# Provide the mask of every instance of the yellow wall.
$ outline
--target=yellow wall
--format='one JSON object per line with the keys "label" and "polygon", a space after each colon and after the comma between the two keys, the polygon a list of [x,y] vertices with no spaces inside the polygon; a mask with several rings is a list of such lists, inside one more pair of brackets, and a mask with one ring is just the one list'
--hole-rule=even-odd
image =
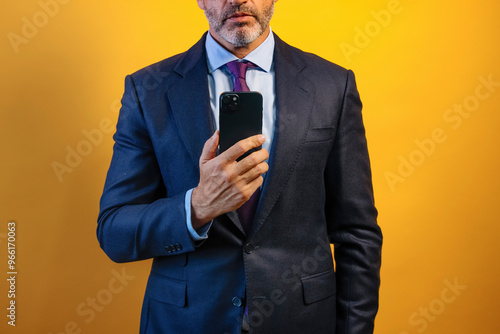
{"label": "yellow wall", "polygon": [[[349,1],[314,1],[279,0],[272,28],[287,42],[354,70],[365,107],[364,114],[372,162],[376,200],[385,237],[380,311],[376,324],[376,334],[499,333],[498,317],[500,295],[498,276],[500,193],[499,166],[500,112],[500,5],[494,0],[464,1],[397,0]],[[2,10],[0,25],[0,124],[1,128],[0,245],[2,276],[7,274],[7,223],[14,219],[17,224],[16,329],[7,326],[8,286],[4,278],[0,284],[0,329],[1,333],[137,333],[140,308],[150,262],[114,265],[99,248],[95,235],[98,202],[112,151],[112,139],[125,75],[156,61],[185,50],[197,40],[208,26],[195,1],[107,1],[30,0],[9,2]],[[84,153],[81,159],[67,156],[73,149]],[[56,174],[53,167],[65,165],[64,173]],[[90,132],[93,142],[86,140]]]}

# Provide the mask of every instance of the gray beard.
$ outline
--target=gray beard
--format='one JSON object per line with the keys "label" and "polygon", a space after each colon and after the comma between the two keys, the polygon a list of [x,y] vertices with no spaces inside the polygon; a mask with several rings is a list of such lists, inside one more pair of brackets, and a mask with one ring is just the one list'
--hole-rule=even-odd
{"label": "gray beard", "polygon": [[[224,39],[227,42],[237,47],[243,47],[253,42],[263,34],[267,28],[274,13],[274,0],[271,6],[264,9],[262,13],[259,13],[244,5],[233,7],[229,10],[222,13],[220,17],[218,17],[216,12],[210,9],[205,10],[205,15],[210,25],[220,37]],[[236,13],[237,12],[245,12],[253,15],[257,22],[253,24],[244,23],[236,24],[237,27],[240,27],[244,29],[232,29],[225,24],[227,18]]]}

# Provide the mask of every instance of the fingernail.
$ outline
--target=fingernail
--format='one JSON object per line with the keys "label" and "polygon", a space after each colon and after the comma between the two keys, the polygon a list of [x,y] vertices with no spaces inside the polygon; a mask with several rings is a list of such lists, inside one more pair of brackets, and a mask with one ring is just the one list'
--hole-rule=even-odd
{"label": "fingernail", "polygon": [[259,141],[263,143],[264,141],[265,143],[265,137],[263,135],[259,135],[258,137]]}

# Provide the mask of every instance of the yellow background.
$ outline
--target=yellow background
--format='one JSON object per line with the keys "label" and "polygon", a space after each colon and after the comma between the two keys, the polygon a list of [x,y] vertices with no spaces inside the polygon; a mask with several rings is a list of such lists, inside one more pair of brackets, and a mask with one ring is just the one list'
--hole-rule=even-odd
{"label": "yellow background", "polygon": [[[460,1],[401,0],[347,1],[314,1],[282,0],[277,3],[272,29],[289,43],[354,70],[364,105],[364,116],[371,155],[376,202],[384,235],[381,302],[376,324],[377,334],[500,333],[498,314],[500,309],[499,270],[500,159],[499,154],[500,86],[478,88],[484,98],[473,100],[482,77],[500,83],[500,4],[494,0]],[[1,154],[0,215],[0,271],[5,278],[7,270],[6,234],[8,221],[17,221],[17,327],[7,326],[8,287],[4,278],[0,284],[0,332],[5,333],[137,333],[149,263],[113,264],[99,248],[95,233],[98,203],[112,152],[112,133],[104,126],[102,139],[85,148],[85,131],[98,130],[102,122],[111,122],[114,131],[125,75],[154,62],[183,51],[196,42],[208,26],[195,1],[126,1],[116,2],[67,0],[45,20],[38,0],[4,2],[0,23],[0,139]],[[53,163],[66,164],[67,151],[79,148],[87,153],[70,171],[56,176]],[[474,111],[457,127],[443,118],[453,106],[465,103]],[[35,18],[40,26],[22,44],[12,47],[9,32],[23,37],[23,24]],[[391,186],[386,177],[398,174],[402,158],[419,163]],[[428,142],[436,128],[446,138],[423,153],[414,141]],[[98,297],[107,303],[91,319],[88,302]],[[396,11],[382,26],[373,15],[389,7]],[[120,283],[112,277],[123,270],[130,280]],[[348,44],[358,49],[348,58],[341,48]],[[370,38],[362,43],[357,33],[369,28]],[[459,291],[450,290],[447,284],[460,285]]]}

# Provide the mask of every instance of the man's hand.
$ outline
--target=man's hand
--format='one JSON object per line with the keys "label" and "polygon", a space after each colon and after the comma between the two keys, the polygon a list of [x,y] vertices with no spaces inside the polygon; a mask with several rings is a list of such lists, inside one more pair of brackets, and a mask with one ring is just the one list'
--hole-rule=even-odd
{"label": "man's hand", "polygon": [[221,154],[216,157],[216,152],[219,141],[219,134],[217,130],[212,137],[205,143],[199,162],[200,170],[200,181],[197,187],[193,189],[191,200],[191,214],[193,227],[197,229],[221,214],[235,210],[243,205],[263,183],[262,175],[268,171],[268,165],[265,161],[269,156],[268,151],[264,149],[254,152],[238,162],[235,160],[248,151],[261,145],[265,142],[265,137],[261,135],[256,135],[240,141]]}

